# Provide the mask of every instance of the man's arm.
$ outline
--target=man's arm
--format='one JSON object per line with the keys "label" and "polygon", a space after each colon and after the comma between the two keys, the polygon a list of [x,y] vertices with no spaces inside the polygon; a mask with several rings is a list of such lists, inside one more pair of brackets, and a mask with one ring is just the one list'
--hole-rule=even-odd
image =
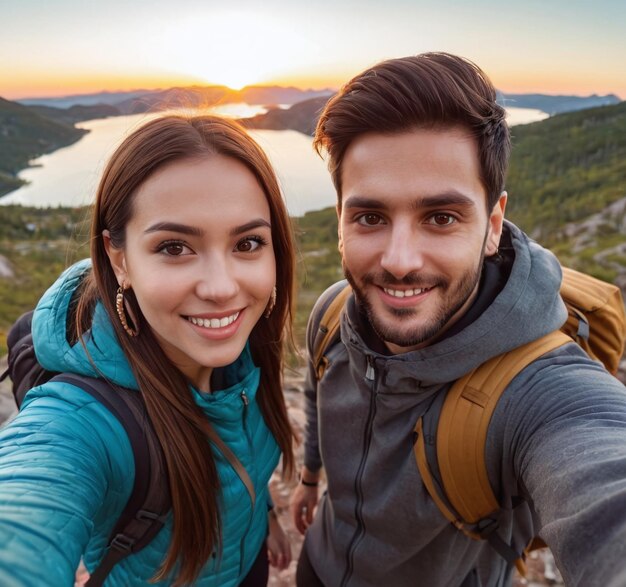
{"label": "man's arm", "polygon": [[314,510],[319,499],[318,488],[321,466],[321,460],[319,449],[317,418],[317,378],[312,362],[312,340],[310,343],[310,330],[314,327],[310,318],[307,331],[307,345],[308,367],[304,385],[305,407],[306,422],[304,436],[304,464],[300,472],[299,484],[292,495],[290,506],[294,524],[302,535],[312,522]]}
{"label": "man's arm", "polygon": [[536,529],[551,549],[567,585],[591,587],[623,586],[626,573],[626,388],[591,360],[584,358],[581,349],[569,344],[566,351],[557,351],[537,361],[538,370],[532,368],[522,374],[502,398],[494,415],[496,433],[491,437],[503,439],[502,465],[504,476],[513,475],[521,493],[531,506]]}
{"label": "man's arm", "polygon": [[319,496],[318,486],[320,478],[322,463],[319,447],[317,399],[318,383],[313,357],[315,357],[315,347],[316,339],[319,335],[319,324],[326,309],[335,297],[345,286],[345,282],[340,282],[327,289],[320,297],[313,308],[308,322],[306,338],[307,344],[307,373],[304,385],[306,423],[305,428],[304,455],[304,464],[300,472],[300,481],[291,498],[291,511],[295,526],[303,534],[312,522],[315,508],[318,502]]}

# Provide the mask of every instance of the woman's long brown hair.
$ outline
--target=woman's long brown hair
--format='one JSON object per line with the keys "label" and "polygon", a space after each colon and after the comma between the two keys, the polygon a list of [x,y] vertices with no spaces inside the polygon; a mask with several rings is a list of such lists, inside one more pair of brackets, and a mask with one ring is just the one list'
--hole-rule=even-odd
{"label": "woman's long brown hair", "polygon": [[98,189],[91,229],[91,254],[93,270],[80,298],[76,319],[79,337],[84,336],[96,300],[102,300],[136,379],[150,419],[164,452],[172,500],[173,524],[171,544],[162,565],[153,579],[162,581],[177,570],[174,586],[193,583],[212,553],[221,549],[221,531],[218,507],[219,478],[211,451],[207,449],[207,419],[194,401],[187,381],[180,371],[168,360],[143,316],[131,290],[127,290],[127,300],[139,324],[140,334],[132,339],[125,333],[117,316],[114,302],[118,283],[105,250],[102,232],[108,229],[113,246],[119,248],[125,245],[125,229],[132,215],[134,196],[139,186],[155,171],[168,163],[184,159],[221,155],[231,157],[243,163],[254,174],[265,194],[270,209],[272,239],[276,263],[276,304],[269,318],[261,317],[250,335],[251,355],[262,373],[257,396],[262,415],[282,451],[283,474],[291,475],[294,469],[293,436],[282,392],[283,349],[285,340],[291,340],[292,303],[294,283],[294,248],[290,223],[274,172],[265,154],[237,123],[212,116],[185,117],[167,116],[149,122],[127,137],[112,156],[105,169]]}

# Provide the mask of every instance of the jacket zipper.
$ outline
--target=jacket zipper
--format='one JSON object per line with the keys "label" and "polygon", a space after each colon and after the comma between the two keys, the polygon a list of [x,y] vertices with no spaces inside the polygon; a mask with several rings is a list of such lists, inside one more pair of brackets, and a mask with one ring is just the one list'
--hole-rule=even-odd
{"label": "jacket zipper", "polygon": [[[253,446],[247,425],[247,419],[249,399],[244,388],[240,395],[243,405],[243,412],[242,421],[244,432],[250,452],[253,453]],[[242,576],[245,550],[245,540],[250,529],[253,520],[254,512],[251,504],[250,516],[249,516],[246,528],[242,536],[240,543],[240,554],[239,575]],[[253,459],[254,461],[254,454]]]}
{"label": "jacket zipper", "polygon": [[362,515],[363,501],[362,477],[370,448],[371,444],[373,424],[376,413],[377,375],[375,365],[374,358],[368,354],[365,378],[371,385],[371,390],[369,411],[365,429],[362,455],[354,482],[355,493],[356,497],[355,510],[355,518],[357,523],[357,527],[348,547],[346,558],[346,569],[341,581],[341,587],[345,587],[348,583],[353,573],[354,567],[354,554],[365,534],[365,527]]}

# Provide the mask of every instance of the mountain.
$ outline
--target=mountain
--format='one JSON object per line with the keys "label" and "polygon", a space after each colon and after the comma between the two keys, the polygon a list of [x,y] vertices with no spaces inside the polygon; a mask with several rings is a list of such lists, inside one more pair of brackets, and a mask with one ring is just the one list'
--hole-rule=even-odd
{"label": "mountain", "polygon": [[291,105],[315,98],[324,97],[328,99],[335,91],[330,89],[318,90],[304,90],[293,87],[267,86],[245,86],[238,94],[241,101],[250,104],[289,104]]}
{"label": "mountain", "polygon": [[55,121],[45,117],[26,106],[0,98],[0,196],[10,192],[24,183],[17,175],[20,170],[27,167],[31,159],[75,142],[87,132],[64,123]]}
{"label": "mountain", "polygon": [[532,94],[506,94],[499,92],[498,102],[507,107],[527,108],[539,110],[544,112],[551,116],[556,114],[575,111],[600,106],[615,105],[621,101],[619,97],[613,94],[602,96],[594,94],[590,96],[558,95]]}
{"label": "mountain", "polygon": [[[274,108],[264,114],[260,114],[250,118],[239,120],[246,126],[250,128],[277,130],[296,130],[308,135],[312,135],[321,110],[329,98],[331,94],[325,94],[321,96],[295,104],[287,109]],[[552,96],[537,94],[500,94],[498,100],[503,106],[514,106],[520,108],[531,108],[544,111],[551,115],[572,111],[576,111],[599,106],[611,105],[620,103],[619,97],[613,95],[581,97],[575,96]]]}
{"label": "mountain", "polygon": [[91,105],[74,105],[68,108],[64,108],[40,105],[34,105],[29,107],[32,111],[37,113],[46,118],[65,124],[72,125],[78,122],[89,120],[118,116],[122,114],[120,110],[114,106],[102,103]]}
{"label": "mountain", "polygon": [[227,103],[239,101],[233,97],[236,92],[224,86],[194,86],[182,88],[177,87],[159,91],[148,92],[144,94],[115,102],[113,105],[124,114],[133,114],[174,109],[191,109],[207,107],[220,103]]}
{"label": "mountain", "polygon": [[91,106],[99,104],[103,104],[114,105],[122,101],[141,96],[145,94],[162,90],[149,90],[139,89],[139,90],[116,92],[102,92],[90,94],[77,94],[60,97],[27,98],[16,100],[21,104],[29,106],[38,105],[43,105],[58,108],[68,108],[75,105],[80,105]]}
{"label": "mountain", "polygon": [[313,135],[318,117],[330,97],[326,95],[299,102],[287,109],[273,108],[266,113],[238,120],[247,128],[274,130],[284,130],[288,129],[298,131],[308,135]]}
{"label": "mountain", "polygon": [[[156,90],[136,90],[125,92],[106,92],[50,98],[35,98],[19,100],[24,105],[67,109],[79,106],[96,108],[94,118],[117,115],[114,110],[105,111],[104,104],[115,108],[119,114],[131,114],[178,109],[193,109],[238,102],[268,105],[293,105],[316,98],[327,99],[335,92],[331,89],[315,90],[303,90],[295,87],[269,86],[247,86],[240,90],[232,90],[224,85],[178,87]],[[513,94],[498,92],[498,100],[503,106],[541,110],[549,115],[620,103],[620,98],[612,94],[603,96],[593,95],[587,96],[532,94]],[[308,134],[315,120],[305,121],[305,111],[295,111],[292,115],[295,122],[289,117],[272,112],[265,121],[258,117],[244,123],[259,128],[279,130],[292,128]],[[89,110],[84,113],[68,113],[66,117],[56,112],[48,113],[57,120],[73,121],[86,120]]]}
{"label": "mountain", "polygon": [[318,96],[330,96],[334,90],[304,90],[293,87],[269,86],[247,86],[238,91],[224,86],[190,86],[156,90],[141,90],[125,92],[101,93],[49,98],[35,98],[19,100],[22,104],[32,106],[48,106],[58,108],[68,108],[76,105],[93,106],[105,104],[116,107],[123,114],[141,113],[150,111],[180,108],[196,108],[228,103],[243,102],[250,104],[292,104]]}

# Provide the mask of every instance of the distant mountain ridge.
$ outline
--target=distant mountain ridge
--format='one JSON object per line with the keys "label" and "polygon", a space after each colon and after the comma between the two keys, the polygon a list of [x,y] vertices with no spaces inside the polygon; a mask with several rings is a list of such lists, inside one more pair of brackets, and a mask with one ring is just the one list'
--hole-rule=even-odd
{"label": "distant mountain ridge", "polygon": [[[264,114],[260,114],[253,117],[239,120],[246,126],[250,128],[278,130],[296,130],[305,134],[312,135],[318,118],[323,108],[330,96],[320,96],[295,104],[287,109],[273,109]],[[617,96],[592,96],[588,97],[568,96],[554,96],[535,94],[527,95],[519,94],[501,95],[498,100],[504,107],[530,108],[544,111],[551,115],[601,106],[614,105],[621,102]]]}
{"label": "distant mountain ridge", "polygon": [[[249,128],[280,130],[295,130],[311,136],[320,113],[332,94],[331,90],[302,90],[291,87],[267,86],[254,86],[235,91],[223,86],[175,88],[144,93],[138,92],[101,93],[88,96],[76,96],[71,99],[86,99],[87,104],[74,104],[66,108],[51,107],[50,102],[60,104],[59,99],[42,100],[49,103],[29,106],[0,99],[0,196],[17,189],[24,182],[17,177],[18,171],[28,166],[31,159],[76,141],[87,131],[75,128],[74,123],[85,120],[167,109],[192,109],[236,102],[259,103],[268,105],[267,113],[239,120]],[[614,106],[603,106],[609,108],[626,105],[615,96],[551,96],[539,94],[501,94],[498,99],[506,106],[526,107],[540,109],[552,113],[567,109],[586,112],[590,105],[619,103]],[[89,102],[90,96],[95,100],[105,98],[115,103]],[[614,132],[609,124],[606,128],[607,137]],[[564,148],[560,145],[554,145],[555,153]],[[537,147],[536,153],[544,153],[543,147]],[[289,108],[278,108],[278,105],[291,104]],[[515,127],[517,136],[524,132]]]}
{"label": "distant mountain ridge", "polygon": [[19,103],[30,106],[49,106],[57,108],[67,108],[77,105],[91,106],[105,104],[116,107],[122,114],[141,113],[152,109],[159,110],[174,108],[192,108],[222,104],[242,102],[250,104],[266,104],[271,105],[284,104],[289,105],[318,96],[331,96],[335,91],[331,89],[317,90],[278,86],[247,86],[239,90],[233,90],[225,86],[199,86],[177,87],[154,90],[141,90],[125,92],[109,92],[61,97],[20,99]]}
{"label": "distant mountain ridge", "polygon": [[16,176],[20,170],[28,167],[30,160],[36,157],[73,143],[80,139],[87,131],[78,129],[71,125],[51,119],[23,105],[0,98],[0,196],[16,189],[25,182]]}
{"label": "distant mountain ridge", "polygon": [[[108,105],[117,108],[120,114],[129,114],[173,108],[193,108],[238,102],[251,104],[282,105],[291,105],[322,96],[329,97],[336,91],[330,88],[319,90],[303,90],[295,87],[271,86],[247,86],[239,90],[233,90],[225,86],[193,86],[151,90],[136,90],[125,92],[108,92],[60,97],[19,99],[19,103],[30,106],[46,106],[65,109],[78,105],[85,106]],[[618,104],[622,100],[612,93],[604,96],[593,94],[589,96],[507,93],[498,91],[498,101],[506,107],[528,108],[540,110],[550,115],[599,106]]]}
{"label": "distant mountain ridge", "polygon": [[551,116],[556,114],[575,111],[600,106],[614,105],[621,102],[620,98],[613,94],[602,96],[594,94],[587,96],[561,95],[531,94],[507,94],[499,93],[497,101],[505,107],[529,108],[539,110],[544,112]]}

